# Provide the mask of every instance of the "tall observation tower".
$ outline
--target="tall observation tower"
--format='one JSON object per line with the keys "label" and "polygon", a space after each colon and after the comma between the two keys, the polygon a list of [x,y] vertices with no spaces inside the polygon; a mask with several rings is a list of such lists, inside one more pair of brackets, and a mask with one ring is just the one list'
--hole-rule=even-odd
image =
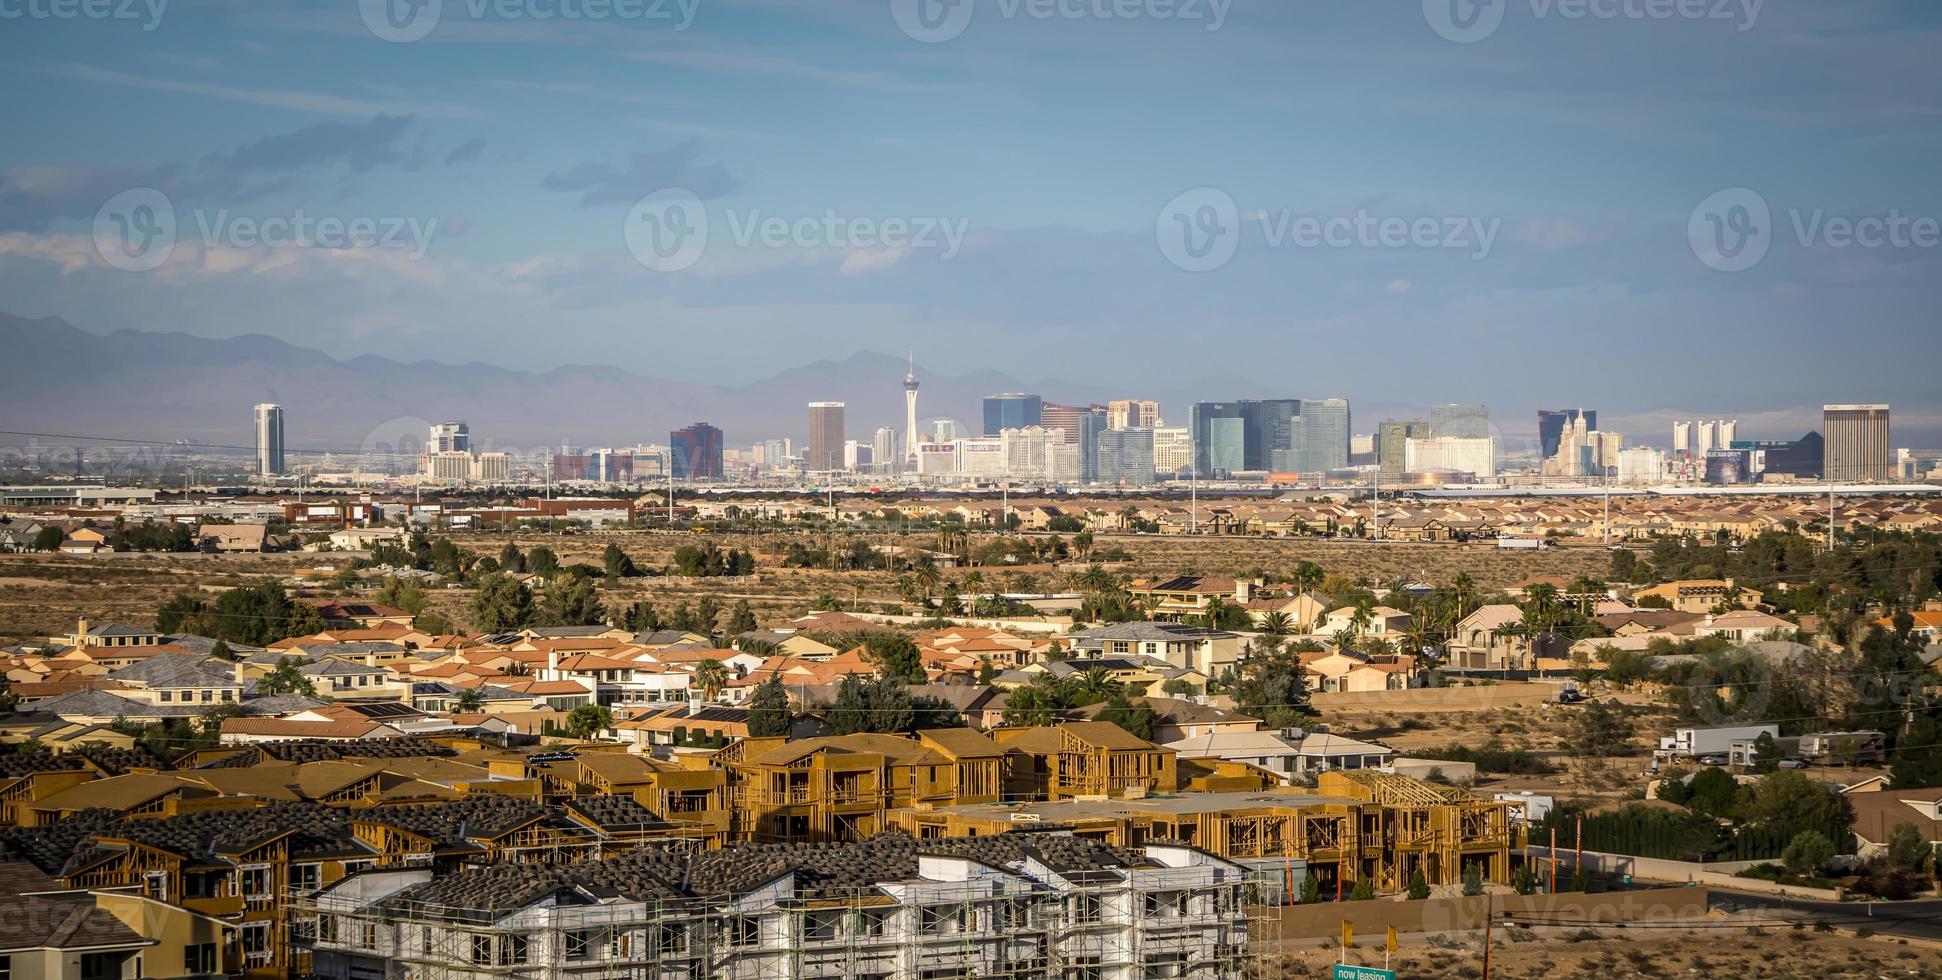
{"label": "tall observation tower", "polygon": [[919,383],[914,374],[914,352],[910,355],[909,366],[903,385],[906,395],[906,419],[904,460],[907,471],[915,473],[918,468],[917,403]]}

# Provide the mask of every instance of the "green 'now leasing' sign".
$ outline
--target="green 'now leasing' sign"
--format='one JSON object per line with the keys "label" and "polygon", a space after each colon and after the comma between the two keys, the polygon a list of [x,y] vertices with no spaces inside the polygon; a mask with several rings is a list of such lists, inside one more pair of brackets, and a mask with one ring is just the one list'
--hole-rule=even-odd
{"label": "green 'now leasing' sign", "polygon": [[1333,967],[1332,980],[1395,980],[1397,974],[1391,970],[1359,966],[1338,964]]}

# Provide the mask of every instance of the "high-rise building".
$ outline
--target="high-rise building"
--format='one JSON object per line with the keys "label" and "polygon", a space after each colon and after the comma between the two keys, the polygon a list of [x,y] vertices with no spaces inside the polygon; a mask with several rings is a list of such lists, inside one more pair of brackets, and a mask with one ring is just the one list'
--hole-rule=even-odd
{"label": "high-rise building", "polygon": [[1444,404],[1431,407],[1431,436],[1467,439],[1491,438],[1488,406],[1479,404]]}
{"label": "high-rise building", "polygon": [[1735,440],[1727,448],[1748,450],[1757,457],[1755,471],[1769,478],[1782,476],[1794,479],[1808,479],[1822,476],[1826,456],[1824,437],[1818,432],[1810,432],[1795,440]]}
{"label": "high-rise building", "polygon": [[285,474],[284,410],[278,404],[262,403],[254,406],[254,417],[258,472],[265,477]]}
{"label": "high-rise building", "polygon": [[1194,460],[1194,442],[1190,426],[1153,429],[1153,464],[1156,474],[1170,479],[1189,470]]}
{"label": "high-rise building", "polygon": [[1690,456],[1693,448],[1692,429],[1692,422],[1682,421],[1674,421],[1673,438],[1673,451],[1675,455]]}
{"label": "high-rise building", "polygon": [[1160,415],[1159,402],[1151,400],[1118,399],[1109,401],[1107,408],[1108,429],[1157,428],[1164,424]]}
{"label": "high-rise building", "polygon": [[1154,483],[1156,474],[1155,429],[1146,427],[1124,427],[1105,430],[1098,435],[1098,456],[1096,482],[1124,486],[1145,486]]}
{"label": "high-rise building", "polygon": [[1833,404],[1824,406],[1823,434],[1825,449],[1824,477],[1834,483],[1872,483],[1893,480],[1895,472],[1895,453],[1890,444],[1890,406],[1886,404]]}
{"label": "high-rise building", "polygon": [[1079,473],[1075,479],[1088,483],[1097,478],[1098,434],[1108,428],[1108,409],[1104,406],[1094,405],[1082,408],[1051,403],[1042,403],[1040,426],[1049,430],[1057,429],[1064,432],[1066,442],[1073,447],[1078,459]]}
{"label": "high-rise building", "polygon": [[1348,467],[1350,451],[1351,423],[1350,405],[1346,399],[1302,400],[1299,404],[1300,422],[1294,432],[1295,470],[1299,472],[1324,472]]}
{"label": "high-rise building", "polygon": [[951,443],[959,439],[959,427],[956,421],[951,419],[934,419],[931,423],[931,436],[930,441],[936,443]]}
{"label": "high-rise building", "polygon": [[1587,411],[1580,409],[1538,410],[1538,424],[1541,459],[1551,459],[1557,455],[1561,438],[1566,428],[1582,417],[1587,429],[1597,429],[1597,414],[1595,410]]}
{"label": "high-rise building", "polygon": [[811,472],[828,472],[842,469],[845,437],[845,402],[810,402],[809,407],[809,446],[804,465]]}
{"label": "high-rise building", "polygon": [[671,475],[676,479],[721,479],[724,474],[723,464],[724,442],[722,431],[706,422],[698,422],[684,428],[673,430],[670,434],[669,452],[671,464]]}
{"label": "high-rise building", "polygon": [[1406,447],[1408,440],[1429,438],[1435,433],[1431,422],[1424,420],[1385,420],[1379,423],[1376,441],[1376,453],[1380,473],[1386,476],[1398,475],[1409,470]]}
{"label": "high-rise building", "polygon": [[1022,428],[1041,424],[1043,403],[1040,395],[1020,393],[998,393],[986,397],[983,401],[983,434],[988,437],[996,436],[1006,428]]}
{"label": "high-rise building", "polygon": [[[881,472],[893,473],[902,468],[901,464],[905,458],[897,453],[897,431],[893,428],[885,426],[877,429],[874,435],[872,447],[872,458]],[[914,465],[910,469],[914,472]]]}
{"label": "high-rise building", "polygon": [[1489,437],[1471,438],[1433,436],[1426,438],[1410,438],[1405,441],[1405,471],[1410,473],[1447,472],[1470,473],[1480,482],[1495,480],[1495,441]]}
{"label": "high-rise building", "polygon": [[1245,424],[1242,405],[1238,402],[1202,402],[1190,405],[1188,427],[1193,446],[1192,467],[1204,478],[1220,471],[1237,471],[1245,469]]}
{"label": "high-rise building", "polygon": [[[909,359],[906,376],[903,383],[906,399],[905,452],[902,458],[905,467],[915,473],[918,460],[917,403],[919,383],[914,374],[914,352]],[[878,461],[888,464],[894,457],[878,452]],[[894,470],[895,466],[885,467]],[[891,441],[894,446],[894,434]]]}
{"label": "high-rise building", "polygon": [[[1296,448],[1303,402],[1296,399],[1266,399],[1262,400],[1244,400],[1239,403],[1243,421],[1244,445],[1244,469],[1256,471],[1280,469],[1274,462],[1274,452]],[[1343,436],[1345,466],[1348,435]]]}
{"label": "high-rise building", "polygon": [[870,468],[874,460],[873,445],[856,440],[845,440],[843,452],[844,469],[854,472],[861,472]]}
{"label": "high-rise building", "polygon": [[470,452],[471,448],[468,423],[461,421],[445,421],[430,426],[427,453],[462,452]]}
{"label": "high-rise building", "polygon": [[1618,466],[1617,475],[1620,482],[1630,484],[1655,484],[1665,479],[1666,454],[1659,450],[1641,446],[1621,450],[1618,455]]}

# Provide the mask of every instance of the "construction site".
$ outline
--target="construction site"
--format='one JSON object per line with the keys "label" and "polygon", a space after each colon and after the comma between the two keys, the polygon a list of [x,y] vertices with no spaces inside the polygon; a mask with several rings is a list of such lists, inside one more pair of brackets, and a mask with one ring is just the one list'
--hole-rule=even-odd
{"label": "construction site", "polygon": [[718,852],[681,855],[654,847],[604,862],[552,867],[503,867],[442,879],[420,868],[364,875],[299,901],[298,916],[310,920],[311,972],[331,980],[384,977],[436,980],[513,975],[541,980],[702,977],[742,980],[942,978],[1236,978],[1264,976],[1249,944],[1276,923],[1264,910],[1281,900],[1281,871],[1221,859],[1184,847],[1117,848],[1058,833],[920,841],[896,834],[840,845],[735,845]]}

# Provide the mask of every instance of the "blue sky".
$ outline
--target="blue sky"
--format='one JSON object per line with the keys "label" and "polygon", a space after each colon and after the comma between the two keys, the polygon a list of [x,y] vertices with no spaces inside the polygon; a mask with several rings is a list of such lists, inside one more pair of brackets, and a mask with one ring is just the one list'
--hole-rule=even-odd
{"label": "blue sky", "polygon": [[[643,0],[638,16],[566,19],[557,0],[443,0],[428,35],[405,43],[378,37],[358,0],[169,0],[157,19],[135,2],[127,19],[45,16],[61,0],[0,0],[1,55],[0,310],[98,329],[180,330],[210,337],[262,332],[331,352],[533,367],[603,362],[648,375],[741,384],[820,357],[908,349],[939,372],[982,368],[1177,393],[1186,377],[1305,397],[1344,395],[1376,407],[1478,400],[1511,409],[1586,403],[1657,429],[1672,413],[1739,414],[1755,435],[1791,435],[1804,407],[1826,401],[1894,401],[1899,431],[1941,433],[1938,247],[1914,241],[1842,248],[1814,217],[1942,219],[1942,187],[1933,177],[1942,127],[1942,8],[1925,0],[1862,3],[1791,0],[1496,0],[1502,23],[1485,38],[1462,44],[1438,33],[1436,0],[1235,0],[1219,9],[1142,0],[963,0],[972,18],[957,37],[927,44],[900,31],[898,0],[696,0],[685,30],[677,0]],[[1756,266],[1732,273],[1707,267],[1688,238],[1696,205],[1723,188],[1750,188],[1769,209],[1770,248]],[[667,271],[638,262],[624,233],[637,199],[672,187],[706,202],[709,247],[691,266]],[[113,268],[94,241],[108,201],[133,187],[162,191],[178,223],[168,260],[149,272]],[[1168,202],[1202,187],[1234,203],[1234,257],[1208,272],[1179,269],[1161,245]],[[1274,230],[1353,217],[1493,229],[1488,252],[1436,243],[1294,245]],[[234,227],[296,214],[428,232],[380,247],[263,246]],[[830,239],[824,216],[852,232],[860,221],[963,230],[958,247]],[[740,244],[733,230],[767,217],[814,223],[807,240]]]}

